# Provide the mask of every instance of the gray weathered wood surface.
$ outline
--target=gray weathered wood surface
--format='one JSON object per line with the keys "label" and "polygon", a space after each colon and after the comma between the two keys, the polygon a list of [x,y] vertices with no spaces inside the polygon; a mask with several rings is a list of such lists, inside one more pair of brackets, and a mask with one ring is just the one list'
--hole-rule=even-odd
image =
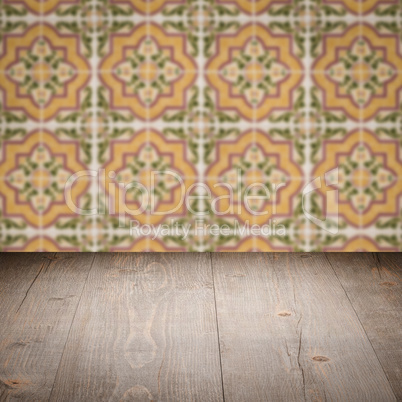
{"label": "gray weathered wood surface", "polygon": [[51,399],[56,401],[139,400],[195,400],[218,401],[222,397],[221,378],[213,287],[209,255],[205,254],[126,254],[98,254],[84,290],[81,303],[72,326],[70,337],[65,349]]}
{"label": "gray weathered wood surface", "polygon": [[[41,254],[25,255],[25,262],[16,264],[24,255],[17,255],[13,258],[2,255],[0,277],[0,320],[1,324],[0,337],[0,400],[17,399],[31,401],[49,399],[63,352],[86,278],[95,255],[85,253],[81,255],[68,253],[55,256],[51,254]],[[29,278],[24,281],[24,274]],[[13,275],[17,276],[14,283]]]}
{"label": "gray weathered wood surface", "polygon": [[348,296],[348,297],[360,320],[384,370],[393,388],[398,400],[402,400],[402,260],[401,255],[394,253],[374,253],[348,254],[337,253],[335,254],[327,254],[327,256]]}
{"label": "gray weathered wood surface", "polygon": [[188,253],[144,254],[109,253],[105,254],[24,254],[0,253],[0,400],[105,401],[137,400],[262,401],[340,400],[345,401],[387,401],[402,400],[402,350],[401,346],[402,254],[344,254],[268,253],[192,254]]}

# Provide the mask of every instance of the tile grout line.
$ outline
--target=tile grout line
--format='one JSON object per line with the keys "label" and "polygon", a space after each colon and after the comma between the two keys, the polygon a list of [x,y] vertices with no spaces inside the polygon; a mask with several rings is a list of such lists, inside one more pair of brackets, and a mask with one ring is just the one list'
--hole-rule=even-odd
{"label": "tile grout line", "polygon": [[[373,121],[360,123],[359,121],[350,121],[346,123],[327,123],[327,127],[342,127],[346,128],[348,127],[352,130],[360,127],[369,125],[373,130],[373,127],[395,127],[394,123],[380,123]],[[37,128],[41,125],[39,120],[21,124],[12,122],[7,123],[9,127],[19,127],[23,126],[27,128]],[[267,124],[264,120],[254,122],[250,120],[246,120],[238,123],[238,126],[246,128],[252,126],[258,127],[259,126],[263,127]],[[181,123],[173,122],[165,122],[158,119],[152,121],[154,126],[163,124],[170,127],[181,126]],[[269,122],[270,126],[275,128],[288,127],[289,123],[277,122]],[[139,125],[137,126],[143,127],[145,122],[139,120],[136,122],[130,122],[134,126]],[[65,122],[63,126],[72,128],[76,126],[75,123]],[[58,124],[53,121],[46,122],[48,127],[53,127]],[[114,122],[115,127],[124,126],[128,123]],[[231,127],[231,123],[226,122],[222,122],[219,124],[223,127],[227,126]],[[187,126],[194,126],[198,127],[198,123],[187,122]],[[97,127],[108,126],[108,123],[100,123]],[[295,124],[295,126],[305,127],[303,122],[302,124]],[[83,127],[91,127],[91,124],[86,123]],[[208,124],[213,128],[213,122]]]}
{"label": "tile grout line", "polygon": [[[306,30],[306,34],[304,62],[305,74],[304,80],[305,100],[305,120],[306,140],[305,161],[303,166],[306,177],[305,185],[310,182],[312,177],[311,154],[311,142],[310,137],[311,133],[310,114],[310,104],[311,100],[310,93],[311,89],[310,76],[311,59],[310,54],[311,50],[310,45],[310,17],[309,13],[310,9],[310,1],[306,0],[305,20]],[[305,251],[307,252],[311,251],[310,243],[311,239],[311,223],[309,219],[305,219],[305,227],[304,231],[305,243]],[[311,202],[310,197],[306,197],[306,208],[310,213],[311,207]]]}
{"label": "tile grout line", "polygon": [[[97,69],[97,73],[107,74],[111,74],[115,73],[115,69]],[[200,70],[198,69],[190,70],[192,69],[184,69],[180,71],[184,74],[198,74]],[[306,70],[302,69],[300,70],[296,69],[288,69],[289,74],[304,74]],[[203,69],[204,73],[211,74],[220,74],[222,70]],[[74,70],[75,73],[85,75],[92,72],[92,67],[88,70]],[[323,75],[327,75],[328,70],[310,69],[311,72],[318,73]],[[271,70],[262,69],[260,70],[247,70],[251,73],[258,73],[262,72],[267,73],[271,73]],[[360,74],[369,72],[374,73],[377,71],[369,69],[367,70],[362,70],[358,69],[353,71]],[[57,72],[57,70],[50,69],[48,70],[43,70],[39,69],[35,71],[39,73]],[[0,74],[7,74],[10,70],[0,70]],[[393,70],[398,73],[402,73],[402,69]],[[94,16],[91,21],[98,21]],[[309,21],[308,17],[305,18]],[[156,71],[160,72],[158,69]]]}
{"label": "tile grout line", "polygon": [[[361,1],[359,4],[359,39],[362,43],[363,39],[363,4]],[[364,125],[364,111],[363,106],[361,103],[359,106],[359,118],[360,126]],[[359,147],[364,147],[364,137],[362,127],[359,127]],[[363,230],[363,211],[359,208],[359,226],[360,230]],[[360,78],[359,88],[361,88],[364,81],[364,72],[359,69],[358,74]],[[360,186],[360,192],[363,187],[364,181],[363,175],[360,173],[358,178]],[[361,163],[359,160],[359,167],[361,170]]]}
{"label": "tile grout line", "polygon": [[[251,38],[252,43],[257,41],[257,25],[256,21],[257,11],[257,6],[255,0],[252,3],[252,40]],[[252,114],[252,122],[254,126],[257,123],[258,119],[257,107],[255,103],[253,103]],[[257,137],[256,131],[253,129],[252,144],[252,148],[258,148]],[[256,236],[252,236],[252,245],[253,249],[257,249],[258,240]],[[256,215],[252,215],[252,223],[255,224],[257,223],[257,219]],[[255,79],[258,72],[253,70],[251,72],[254,79]],[[242,177],[241,181],[242,185],[244,179]],[[256,83],[253,83],[253,86],[256,86]],[[244,203],[243,199],[240,203]],[[269,119],[267,124],[269,126]],[[212,263],[212,256],[211,258],[211,265]],[[246,150],[241,150],[244,152]],[[246,183],[243,184],[246,185]]]}
{"label": "tile grout line", "polygon": [[[91,71],[93,76],[91,77],[92,97],[92,135],[91,144],[92,148],[91,157],[92,159],[91,164],[92,170],[96,171],[99,176],[99,171],[100,167],[98,161],[98,134],[99,130],[98,123],[97,97],[98,83],[98,49],[97,22],[96,8],[97,6],[97,0],[92,0],[92,12],[91,19],[94,29],[92,37],[93,40],[91,60]],[[93,207],[98,209],[99,214],[99,199],[101,190],[98,186],[99,182],[99,177],[97,177],[98,180],[91,179],[91,192]],[[91,245],[92,251],[98,251],[98,241],[97,224],[98,214],[94,214],[92,217],[92,240],[93,244]]]}
{"label": "tile grout line", "polygon": [[[19,16],[11,15],[6,17],[11,21],[20,20],[23,18],[29,22],[34,23],[41,19],[40,15],[30,14],[32,15]],[[394,21],[395,17],[393,16],[378,16],[371,13],[367,15],[363,15],[366,21],[372,22],[375,21]],[[329,18],[335,21],[351,22],[355,21],[359,14],[349,13],[350,14],[339,16],[333,15]],[[53,23],[61,20],[66,21],[76,21],[76,17],[68,16],[59,16],[54,14],[46,16],[47,21]],[[135,22],[143,22],[144,18],[144,14],[137,13],[130,15],[130,19]],[[250,14],[237,15],[237,20],[245,23],[249,22]],[[262,13],[254,15],[255,20],[259,22],[263,22],[266,15]],[[152,16],[154,21],[159,22],[164,19],[164,15],[158,14]],[[233,20],[233,16],[222,15],[218,17],[222,21],[226,20],[231,21]],[[112,18],[117,21],[126,21],[128,17],[116,15]],[[289,21],[289,17],[285,16],[275,16],[275,19],[279,21]],[[169,16],[169,19],[173,21],[181,21],[182,17],[174,16]],[[110,20],[109,16],[102,15],[98,17],[99,20],[106,21]],[[304,21],[305,16],[295,16],[292,18],[296,21]],[[204,19],[213,21],[215,17],[207,17]],[[327,21],[328,17],[321,17]]]}
{"label": "tile grout line", "polygon": [[[204,42],[203,34],[204,20],[203,7],[202,3],[198,3],[198,18],[199,28],[198,36],[200,45],[198,48],[198,72],[197,70],[198,78],[198,99],[199,103],[198,107],[199,111],[198,122],[197,128],[199,132],[199,139],[197,156],[198,156],[197,176],[200,183],[204,183],[206,167],[204,158],[205,158],[204,148],[205,142],[204,106],[205,76],[206,72],[204,66],[205,61],[204,58]],[[203,213],[204,209],[204,205],[203,198],[199,196],[198,207]],[[201,245],[201,251],[205,251],[205,239],[203,235]],[[205,224],[205,216],[201,214],[203,225]],[[186,152],[190,152],[189,151],[187,142],[187,147]],[[186,121],[188,123],[187,118]]]}
{"label": "tile grout line", "polygon": [[[148,102],[145,109],[146,111],[145,121],[146,137],[146,147],[151,148],[151,141],[150,132],[152,125],[152,121],[151,117],[150,106]],[[151,10],[151,6],[150,2],[146,2],[146,18],[145,22],[146,26],[146,41],[150,41],[152,37],[151,34],[151,25],[153,22],[150,16],[152,15]],[[150,215],[150,211],[146,210],[146,218],[145,220],[147,225],[151,225],[150,224],[152,220]],[[151,242],[150,237],[146,236],[145,240],[147,247],[150,248],[150,244]],[[150,190],[152,198],[154,193],[154,189],[152,187]],[[149,72],[148,68],[146,71]]]}
{"label": "tile grout line", "polygon": [[[44,145],[43,132],[45,128],[44,119],[44,109],[43,102],[41,102],[39,110],[40,111],[39,122],[39,147],[43,149]],[[39,211],[39,249],[43,251],[44,243],[44,238],[43,215],[43,208]],[[39,40],[44,42],[44,30],[43,28],[44,20],[43,16],[44,12],[44,3],[40,2],[39,12],[40,16],[39,21]],[[40,79],[42,80],[41,85],[43,85],[44,79],[44,74],[45,75],[44,71],[40,70],[39,73]],[[43,181],[42,174],[39,179],[41,185]],[[43,193],[43,188],[40,188],[40,193],[44,194]]]}

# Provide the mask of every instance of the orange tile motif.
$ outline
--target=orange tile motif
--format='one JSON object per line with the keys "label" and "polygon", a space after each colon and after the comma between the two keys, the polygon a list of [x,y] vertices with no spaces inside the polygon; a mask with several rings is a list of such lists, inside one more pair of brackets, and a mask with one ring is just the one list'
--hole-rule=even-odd
{"label": "orange tile motif", "polygon": [[371,132],[366,131],[362,132],[354,131],[339,141],[326,141],[324,145],[324,159],[316,168],[313,175],[321,176],[337,167],[339,171],[338,183],[339,191],[339,200],[331,200],[328,212],[333,215],[335,207],[350,225],[365,227],[378,220],[380,216],[385,215],[393,216],[397,215],[399,206],[398,201],[402,193],[402,183],[398,175],[402,170],[402,162],[397,156],[398,143],[394,140],[381,141]]}
{"label": "orange tile motif", "polygon": [[386,35],[380,34],[371,26],[367,24],[362,25],[356,24],[340,35],[328,35],[324,38],[323,53],[316,61],[313,67],[313,76],[317,86],[324,91],[324,107],[330,110],[341,110],[353,120],[368,120],[374,117],[382,110],[395,111],[399,109],[400,99],[399,95],[402,84],[402,73],[400,69],[402,65],[402,56],[399,49],[399,37],[395,35]]}
{"label": "orange tile motif", "polygon": [[396,0],[21,0],[3,0],[0,5],[0,251],[175,251],[251,252],[256,251],[402,251],[402,3]]}
{"label": "orange tile motif", "polygon": [[80,93],[88,81],[90,75],[88,61],[79,53],[79,38],[75,35],[62,35],[49,25],[35,24],[20,34],[7,34],[2,38],[4,51],[0,58],[0,70],[2,74],[0,85],[3,95],[4,109],[12,111],[21,111],[34,120],[48,120],[55,116],[62,109],[77,110],[80,106]]}
{"label": "orange tile motif", "polygon": [[165,32],[162,27],[155,24],[139,24],[128,34],[118,35],[112,35],[109,53],[103,60],[100,66],[100,79],[111,93],[111,104],[113,108],[128,110],[138,118],[144,120],[154,120],[168,109],[180,109],[185,107],[189,88],[194,82],[196,75],[196,66],[193,60],[187,53],[184,35],[170,35]]}
{"label": "orange tile motif", "polygon": [[249,0],[217,0],[216,4],[229,5],[234,5],[243,12],[247,14],[255,15],[256,14],[260,14],[267,10],[271,7],[276,4],[284,5],[290,3],[290,0],[261,0],[257,1]]}
{"label": "orange tile motif", "polygon": [[55,10],[62,5],[73,6],[80,2],[77,0],[40,0],[42,1],[34,0],[5,0],[4,3],[6,5],[15,6],[16,4],[20,4],[34,14],[48,14]]}
{"label": "orange tile motif", "polygon": [[361,0],[363,1],[355,0],[324,0],[324,3],[327,3],[329,5],[339,5],[343,7],[349,11],[354,14],[362,14],[364,15],[369,13],[374,10],[378,7],[384,4],[388,6],[391,5],[395,5],[399,2],[396,0]]}
{"label": "orange tile motif", "polygon": [[233,110],[247,120],[262,120],[276,110],[291,110],[294,102],[294,91],[300,85],[303,74],[301,61],[294,55],[291,35],[275,35],[262,25],[256,25],[248,24],[234,35],[220,35],[217,40],[216,53],[209,61],[206,67],[207,71],[207,80],[211,87],[215,90],[217,99],[217,107],[223,110]]}
{"label": "orange tile motif", "polygon": [[[2,185],[3,208],[2,215],[7,218],[21,217],[29,224],[35,227],[47,227],[56,222],[61,216],[76,216],[65,201],[64,192],[69,179],[75,173],[85,169],[85,165],[79,161],[77,145],[70,141],[60,141],[49,131],[35,131],[27,134],[21,141],[8,141],[4,146],[2,158],[0,165],[0,177],[4,178]],[[74,206],[80,207],[79,201],[85,193],[89,184],[87,180],[72,181],[71,201]]]}
{"label": "orange tile motif", "polygon": [[186,3],[185,0],[113,0],[112,3],[118,4],[127,4],[139,13],[144,14],[154,14],[162,10],[167,7],[172,6],[182,5]]}
{"label": "orange tile motif", "polygon": [[[196,170],[187,159],[185,141],[167,141],[162,134],[152,130],[144,130],[139,132],[126,141],[113,141],[110,152],[110,158],[104,165],[106,176],[105,190],[109,199],[109,204],[113,207],[108,212],[112,214],[128,216],[143,223],[157,224],[166,219],[165,212],[170,211],[168,216],[179,216],[185,214],[185,205],[179,205],[183,188],[188,188],[196,182]],[[132,182],[136,184],[131,188]],[[181,184],[180,178],[184,179]],[[153,210],[151,203],[153,199]]]}
{"label": "orange tile motif", "polygon": [[[249,131],[240,135],[236,141],[217,143],[216,148],[217,154],[216,159],[207,172],[207,183],[217,201],[216,206],[217,212],[226,216],[234,215],[243,222],[249,221],[262,225],[274,216],[283,217],[292,217],[294,207],[294,199],[299,193],[301,187],[303,174],[300,168],[295,162],[291,143],[287,141],[274,141],[262,132]],[[262,185],[252,186],[256,183],[266,184],[268,190],[270,194],[261,194]],[[228,189],[226,184],[229,184],[233,195],[233,202]],[[244,202],[246,191],[248,195],[247,202]],[[215,185],[218,183],[226,183],[223,185]],[[285,198],[287,202],[281,202]]]}

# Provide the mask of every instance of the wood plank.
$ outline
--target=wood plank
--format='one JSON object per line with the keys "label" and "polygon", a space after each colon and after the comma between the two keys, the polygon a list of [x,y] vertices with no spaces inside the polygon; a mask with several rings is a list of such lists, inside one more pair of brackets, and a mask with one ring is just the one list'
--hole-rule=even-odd
{"label": "wood plank", "polygon": [[8,320],[14,318],[15,314],[25,297],[28,290],[39,274],[50,262],[55,253],[45,253],[41,254],[35,253],[8,253],[2,252],[0,256],[0,322],[6,324],[0,326],[0,333],[7,328]]}
{"label": "wood plank", "polygon": [[371,345],[342,287],[324,254],[289,254],[237,253],[227,254],[212,254],[215,285],[225,399],[232,401],[257,400],[293,401],[306,400],[338,400],[347,401],[370,400],[393,401],[395,397]]}
{"label": "wood plank", "polygon": [[372,254],[366,253],[334,254],[328,253],[327,255],[360,320],[390,382],[398,400],[402,400],[402,350],[401,346],[402,332],[402,253],[390,253]]}
{"label": "wood plank", "polygon": [[[26,258],[25,262],[13,266],[13,260],[9,260],[7,268],[2,263],[2,283],[5,287],[6,291],[2,285],[2,300],[7,292],[18,296],[18,302],[8,303],[13,309],[7,312],[5,305],[1,306],[1,316],[6,316],[6,324],[0,334],[0,400],[20,399],[27,400],[45,400],[49,398],[54,381],[71,325],[85,281],[91,266],[94,256],[89,254],[59,254],[54,259],[40,253],[35,255],[26,254],[18,258]],[[26,275],[31,279],[36,270],[37,274],[29,286],[25,285],[21,290],[17,290],[18,284],[25,281],[19,279],[14,282],[8,275],[13,272],[19,277]],[[9,279],[4,280],[4,272]]]}
{"label": "wood plank", "polygon": [[221,378],[213,287],[209,254],[174,253],[158,254],[113,253],[97,255],[77,312],[51,397],[54,401],[141,400],[191,400],[218,401],[222,399]]}

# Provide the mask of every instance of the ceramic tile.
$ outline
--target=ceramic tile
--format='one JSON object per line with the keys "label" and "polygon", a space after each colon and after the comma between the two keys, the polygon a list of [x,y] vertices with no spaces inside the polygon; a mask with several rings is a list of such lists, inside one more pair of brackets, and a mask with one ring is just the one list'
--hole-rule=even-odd
{"label": "ceramic tile", "polygon": [[[127,251],[393,251],[402,249],[402,141],[400,131],[402,120],[402,7],[398,0],[259,0],[4,0],[0,6],[0,241],[2,250]],[[95,209],[95,214],[80,214],[66,202],[63,180],[78,172],[86,172],[74,184],[69,199],[82,210]],[[222,182],[233,186],[235,212],[221,214],[230,206]],[[264,226],[266,233],[250,233],[240,230],[246,223]],[[149,234],[132,231],[133,221],[152,229]],[[265,186],[272,198],[265,200],[261,185]],[[152,187],[151,171],[159,171]],[[137,182],[136,189],[126,185]]]}

